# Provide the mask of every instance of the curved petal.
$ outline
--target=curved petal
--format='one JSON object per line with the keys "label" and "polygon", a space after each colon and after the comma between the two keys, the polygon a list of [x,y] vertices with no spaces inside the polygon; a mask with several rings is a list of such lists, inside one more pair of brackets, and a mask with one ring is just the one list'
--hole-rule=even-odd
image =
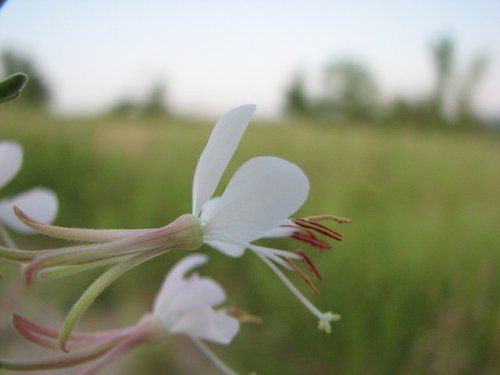
{"label": "curved petal", "polygon": [[222,344],[229,344],[239,330],[239,324],[238,320],[225,314],[224,312],[216,312],[206,306],[199,307],[199,309],[191,311],[190,313],[183,316],[170,328],[170,333],[183,333],[195,338],[199,338]]}
{"label": "curved petal", "polygon": [[280,226],[267,232],[263,234],[262,238],[271,238],[288,237],[290,236],[298,230],[300,229],[298,226],[289,219],[286,219]]}
{"label": "curved petal", "polygon": [[14,206],[18,207],[36,220],[42,222],[48,223],[54,221],[58,210],[58,202],[57,197],[53,191],[43,188],[34,188],[17,195],[12,198],[4,200],[0,202],[0,219],[11,228],[22,233],[28,234],[36,233],[20,221],[15,215],[13,211]]}
{"label": "curved petal", "polygon": [[206,146],[199,159],[194,176],[193,187],[193,215],[197,216],[204,204],[208,201],[215,191],[222,175],[235,151],[252,115],[256,109],[256,105],[244,105],[233,109],[222,116],[217,123],[213,130]]}
{"label": "curved petal", "polygon": [[156,315],[160,316],[162,311],[168,306],[179,290],[183,288],[186,284],[186,280],[184,278],[185,274],[208,261],[208,256],[200,254],[193,254],[184,258],[173,267],[167,275],[161,288],[154,302],[153,311]]}
{"label": "curved petal", "polygon": [[201,278],[194,274],[182,289],[181,287],[162,312],[165,315],[172,315],[177,317],[187,313],[201,305],[212,307],[221,303],[225,300],[226,296],[224,291],[220,285],[212,279],[208,278]]}
{"label": "curved petal", "polygon": [[6,141],[4,142],[0,142],[0,188],[6,185],[18,172],[20,168],[22,163],[22,159],[23,155],[21,146],[15,142]]}
{"label": "curved petal", "polygon": [[200,218],[202,222],[205,222],[211,217],[214,210],[220,200],[220,197],[214,197],[207,201],[203,206],[200,214]]}
{"label": "curved petal", "polygon": [[213,211],[204,228],[205,235],[221,236],[225,233],[230,237],[242,242],[250,242],[260,238],[268,232],[278,227],[305,202],[309,189],[309,182],[303,171],[293,163],[277,157],[257,157],[248,161],[239,168],[233,176],[215,209]]}
{"label": "curved petal", "polygon": [[204,242],[206,243],[206,244],[215,249],[220,251],[224,254],[233,257],[239,257],[243,255],[246,248],[240,244],[236,244],[221,240],[209,240]]}

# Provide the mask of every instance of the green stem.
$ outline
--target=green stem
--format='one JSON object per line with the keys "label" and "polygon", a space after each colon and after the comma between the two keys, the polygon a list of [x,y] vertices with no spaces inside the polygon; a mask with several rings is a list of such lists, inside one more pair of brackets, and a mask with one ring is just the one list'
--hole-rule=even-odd
{"label": "green stem", "polygon": [[40,255],[40,251],[22,250],[17,250],[0,246],[0,258],[11,261],[20,262],[26,262],[31,261],[38,255]]}
{"label": "green stem", "polygon": [[112,264],[128,259],[132,256],[130,255],[128,256],[120,256],[112,258],[100,260],[85,264],[52,267],[41,270],[38,274],[38,277],[42,280],[49,280],[61,278],[74,275],[88,270]]}
{"label": "green stem", "polygon": [[30,371],[65,368],[78,365],[101,356],[112,349],[121,339],[106,341],[103,344],[80,350],[67,354],[61,354],[53,357],[31,360],[20,360],[0,359],[0,369],[6,369],[14,371]]}
{"label": "green stem", "polygon": [[3,240],[5,244],[8,247],[15,250],[18,250],[18,248],[15,242],[1,221],[0,219],[0,236]]}
{"label": "green stem", "polygon": [[109,269],[95,280],[85,292],[81,295],[68,314],[62,326],[59,336],[59,344],[62,350],[66,351],[66,343],[73,328],[88,308],[98,296],[102,293],[104,289],[128,270],[167,251],[168,250],[161,249],[153,252],[136,255],[129,259],[117,264]]}
{"label": "green stem", "polygon": [[25,224],[37,232],[53,237],[70,240],[92,242],[106,242],[149,232],[156,229],[113,229],[109,230],[103,229],[92,229],[72,228],[56,226],[39,222],[25,214],[24,212],[17,207],[14,207],[14,211],[17,217]]}

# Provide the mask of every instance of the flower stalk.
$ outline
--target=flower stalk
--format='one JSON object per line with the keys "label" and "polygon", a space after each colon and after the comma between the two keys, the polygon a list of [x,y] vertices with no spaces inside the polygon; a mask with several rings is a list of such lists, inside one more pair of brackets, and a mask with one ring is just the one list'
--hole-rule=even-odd
{"label": "flower stalk", "polygon": [[[88,363],[87,367],[79,375],[91,375],[95,374],[114,359],[141,344],[153,341],[166,334],[171,335],[183,334],[189,337],[224,375],[237,375],[234,371],[212,352],[202,339],[222,344],[229,344],[239,329],[239,322],[235,315],[239,315],[243,319],[255,318],[236,308],[234,316],[227,310],[215,310],[215,306],[224,301],[225,294],[222,288],[213,279],[201,277],[195,274],[185,278],[186,273],[207,261],[207,257],[198,254],[188,256],[175,265],[167,276],[154,304],[153,311],[145,315],[135,324],[129,327],[92,333],[71,332],[71,324],[88,302],[82,302],[82,306],[74,309],[75,313],[70,313],[61,331],[45,327],[30,320],[15,314],[13,318],[13,325],[19,334],[36,345],[57,350],[62,346],[67,352],[44,358],[24,360],[0,359],[0,368],[15,371],[31,371],[66,368]],[[115,271],[102,278],[101,288],[127,266],[123,266],[122,270]],[[145,260],[146,254],[135,255],[136,261]],[[93,298],[92,293],[87,294],[84,298]]]}
{"label": "flower stalk", "polygon": [[[252,105],[243,105],[224,114],[217,123],[200,157],[194,174],[192,192],[192,213],[184,215],[169,225],[156,229],[106,230],[67,228],[45,224],[28,216],[19,209],[15,209],[16,216],[23,224],[31,229],[47,235],[68,240],[91,242],[87,244],[39,251],[0,249],[0,257],[26,264],[24,274],[28,284],[37,277],[46,279],[62,277],[105,265],[113,265],[108,271],[96,280],[73,307],[61,331],[60,343],[63,348],[75,323],[96,297],[114,280],[126,271],[159,254],[174,250],[195,250],[205,244],[231,257],[241,257],[247,249],[257,254],[292,292],[320,321],[319,328],[330,332],[330,322],[337,319],[337,315],[320,311],[296,289],[280,268],[293,272],[303,279],[314,294],[320,293],[307,275],[308,271],[316,280],[321,280],[321,276],[308,255],[301,248],[296,252],[260,246],[256,242],[263,238],[290,237],[321,252],[333,248],[329,240],[342,241],[343,235],[320,222],[348,223],[349,219],[332,215],[322,215],[300,218],[291,216],[306,202],[309,192],[309,180],[300,167],[286,160],[270,156],[253,157],[238,168],[220,197],[213,196],[256,108]],[[306,271],[302,270],[295,261],[300,261],[305,265]]]}

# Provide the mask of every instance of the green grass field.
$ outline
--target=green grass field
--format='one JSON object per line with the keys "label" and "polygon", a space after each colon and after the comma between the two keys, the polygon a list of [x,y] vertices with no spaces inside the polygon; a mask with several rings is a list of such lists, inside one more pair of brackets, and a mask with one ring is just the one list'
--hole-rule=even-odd
{"label": "green grass field", "polygon": [[[211,262],[198,271],[224,284],[230,302],[264,318],[263,325],[244,325],[231,347],[214,347],[215,351],[243,375],[254,371],[260,374],[499,374],[500,365],[500,137],[494,133],[418,130],[412,128],[380,129],[370,126],[321,127],[306,123],[263,124],[255,121],[249,128],[223,180],[222,186],[242,162],[255,155],[276,155],[290,160],[302,167],[312,182],[309,200],[297,215],[331,213],[352,218],[354,223],[334,226],[346,237],[329,252],[319,253],[308,251],[323,276],[319,296],[310,298],[323,309],[331,309],[343,315],[330,336],[316,330],[316,320],[257,257],[249,252],[240,259],[228,258],[205,246],[201,251],[211,254]],[[18,177],[2,191],[2,197],[38,184],[54,189],[60,197],[60,213],[56,223],[67,226],[136,228],[162,226],[191,209],[191,186],[195,165],[212,128],[211,122],[151,119],[142,121],[131,119],[61,120],[35,114],[15,112],[10,104],[0,109],[0,138],[18,140],[25,147],[25,163]],[[183,253],[165,255],[126,274],[108,289],[84,317],[80,327],[86,329],[110,328],[130,324],[149,308],[167,270]],[[124,374],[189,374],[210,364],[187,342],[178,338],[139,349],[116,364]],[[18,301],[14,311],[56,326],[78,295],[98,273],[92,272],[64,280],[40,283],[27,292],[31,301]],[[3,330],[0,356],[23,356],[21,349],[30,345]],[[0,262],[0,271],[6,275],[0,285],[1,294],[19,277],[15,266]],[[49,245],[48,239],[15,237],[22,246],[35,248]],[[282,239],[275,245],[295,251],[297,243]],[[2,322],[10,319],[11,310],[0,311]],[[299,277],[292,279],[308,295]],[[199,373],[210,374],[210,368]]]}

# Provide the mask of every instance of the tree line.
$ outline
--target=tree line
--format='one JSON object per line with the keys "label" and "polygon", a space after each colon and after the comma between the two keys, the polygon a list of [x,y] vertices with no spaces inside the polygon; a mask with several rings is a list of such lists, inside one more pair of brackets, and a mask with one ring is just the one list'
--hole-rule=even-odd
{"label": "tree line", "polygon": [[[480,125],[484,123],[474,107],[474,99],[487,66],[487,58],[483,55],[477,55],[469,63],[464,71],[458,71],[457,66],[456,45],[450,37],[442,37],[433,44],[429,50],[434,73],[434,84],[432,89],[426,96],[416,99],[397,97],[385,103],[380,97],[380,89],[374,74],[363,62],[347,59],[329,62],[324,67],[321,77],[321,88],[317,94],[311,94],[307,88],[307,77],[302,73],[297,73],[292,79],[284,94],[284,113],[290,117],[319,122],[406,124],[421,126],[440,126],[453,125],[470,127]],[[48,110],[52,95],[51,87],[32,59],[9,49],[0,54],[0,76],[6,77],[20,71],[28,74],[29,82],[24,89],[22,102],[37,110]],[[171,113],[168,103],[166,85],[161,82],[155,82],[146,96],[141,100],[122,98],[108,110],[108,115],[119,116],[150,117],[165,116]]]}
{"label": "tree line", "polygon": [[474,98],[487,66],[487,58],[483,55],[475,56],[464,71],[459,72],[457,68],[456,47],[454,41],[448,37],[442,37],[433,44],[430,49],[431,62],[434,69],[434,88],[424,97],[411,100],[400,96],[384,103],[380,96],[380,90],[373,73],[362,62],[346,59],[327,63],[322,73],[321,90],[315,95],[309,93],[306,86],[306,76],[299,72],[292,80],[285,93],[284,111],[287,116],[327,122],[402,123],[423,126],[444,126],[448,125],[469,126],[477,126],[483,123],[474,106]]}

